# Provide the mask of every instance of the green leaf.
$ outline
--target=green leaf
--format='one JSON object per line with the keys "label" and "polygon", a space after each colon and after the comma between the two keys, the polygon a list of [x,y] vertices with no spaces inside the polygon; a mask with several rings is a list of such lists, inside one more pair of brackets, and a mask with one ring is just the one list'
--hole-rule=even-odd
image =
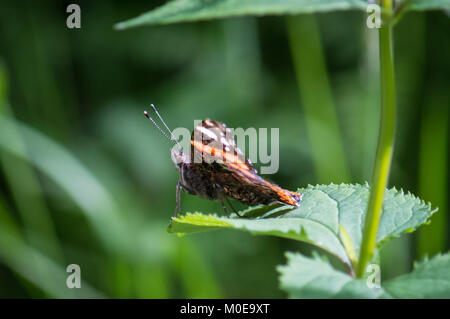
{"label": "green leaf", "polygon": [[[363,0],[174,0],[141,15],[115,25],[115,29],[125,29],[138,26],[147,25],[165,24],[234,17],[250,15],[260,16],[267,15],[277,15],[310,13],[343,10],[360,10],[366,13],[367,2]],[[444,9],[450,8],[450,0],[418,0],[414,1],[405,0],[410,2],[405,9],[408,10],[421,10]]]}
{"label": "green leaf", "polygon": [[250,15],[272,15],[293,14],[356,9],[366,10],[366,3],[362,0],[175,0],[139,16],[115,25],[116,29],[124,29],[137,26],[153,24],[164,24],[202,20],[223,18]]}
{"label": "green leaf", "polygon": [[356,279],[340,271],[336,270],[327,262],[316,256],[315,258],[309,258],[297,253],[287,253],[288,264],[283,266],[278,266],[277,269],[280,273],[280,288],[288,293],[289,298],[382,298],[391,297],[381,288],[369,288],[365,281],[360,279]]}
{"label": "green leaf", "polygon": [[412,272],[382,283],[380,288],[370,288],[366,280],[356,279],[340,271],[336,270],[325,260],[318,257],[308,258],[297,253],[287,253],[288,264],[276,267],[280,274],[280,288],[287,292],[290,298],[415,298],[419,299],[430,298],[450,298],[450,254],[436,256],[431,259],[416,263]]}
{"label": "green leaf", "polygon": [[[363,226],[370,189],[368,185],[349,185],[345,184],[337,185],[327,185],[309,186],[298,191],[303,194],[303,199],[299,206],[295,208],[278,205],[253,207],[241,212],[246,218],[230,218],[213,215],[193,214],[189,213],[178,218],[173,218],[169,232],[176,233],[187,233],[227,228],[243,230],[258,235],[272,235],[307,242],[323,249],[335,255],[348,265],[355,264],[355,259],[359,254]],[[410,194],[406,194],[395,189],[386,190],[383,208],[383,215],[380,222],[377,240],[379,245],[391,237],[399,235],[404,232],[412,231],[422,224],[426,222],[435,211],[427,204]]]}
{"label": "green leaf", "polygon": [[415,264],[413,272],[395,278],[382,285],[388,293],[397,298],[450,298],[450,254],[446,254],[444,255],[438,255],[429,260],[425,260]]}

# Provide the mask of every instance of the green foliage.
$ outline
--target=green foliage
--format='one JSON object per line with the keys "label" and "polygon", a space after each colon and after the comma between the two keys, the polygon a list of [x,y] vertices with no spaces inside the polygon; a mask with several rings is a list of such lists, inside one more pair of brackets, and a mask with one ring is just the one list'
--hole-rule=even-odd
{"label": "green foliage", "polygon": [[426,259],[420,262],[415,263],[413,272],[400,276],[389,281],[384,284],[384,288],[393,296],[399,298],[450,298],[450,254],[443,255],[437,255],[429,260]]}
{"label": "green foliage", "polygon": [[[228,228],[247,231],[256,235],[272,235],[306,242],[321,248],[336,256],[350,267],[349,275],[333,268],[327,260],[322,259],[316,254],[311,258],[297,254],[287,253],[288,265],[278,267],[280,274],[280,285],[290,298],[441,298],[450,297],[450,255],[438,256],[428,262],[424,261],[416,265],[413,272],[383,283],[381,288],[370,288],[364,279],[357,279],[353,277],[361,242],[363,226],[370,189],[368,185],[313,185],[299,191],[304,195],[300,207],[294,208],[279,205],[254,207],[243,211],[244,218],[233,218],[191,213],[173,219],[169,231],[173,233],[187,233]],[[383,212],[377,235],[378,248],[390,238],[405,232],[410,232],[426,222],[436,210],[413,195],[404,193],[395,189],[389,189],[384,193]]]}
{"label": "green foliage", "polygon": [[67,274],[66,269],[35,249],[26,245],[20,237],[7,229],[3,224],[4,220],[0,217],[0,246],[0,257],[7,266],[15,270],[18,274],[44,291],[49,297],[68,298],[105,298],[105,296],[94,288],[87,282],[83,283],[82,289],[68,289],[65,285]]}
{"label": "green foliage", "polygon": [[[311,186],[298,191],[303,194],[303,200],[297,208],[276,205],[264,208],[260,206],[243,211],[244,217],[252,217],[252,219],[244,218],[228,218],[196,213],[174,218],[169,232],[185,233],[225,228],[231,228],[248,231],[253,234],[264,235],[272,235],[307,242],[323,249],[335,255],[345,263],[351,267],[356,264],[355,256],[359,255],[363,226],[370,189],[368,185],[349,185],[345,184],[337,185],[336,184]],[[382,216],[377,237],[377,243],[381,244],[393,236],[397,236],[404,232],[412,231],[427,221],[436,210],[411,194],[406,194],[395,189],[386,190]]]}
{"label": "green foliage", "polygon": [[[418,263],[413,272],[382,283],[382,289],[368,289],[363,279],[352,278],[359,251],[369,187],[354,185],[310,186],[304,190],[308,206],[292,209],[281,205],[246,209],[244,219],[190,213],[175,220],[169,232],[182,233],[220,229],[239,229],[247,232],[206,233],[178,238],[164,232],[168,212],[173,210],[173,190],[176,173],[166,151],[166,142],[148,126],[140,114],[144,103],[159,103],[171,127],[191,127],[191,120],[208,116],[235,126],[280,127],[280,158],[284,158],[276,179],[282,186],[332,182],[360,182],[369,179],[376,139],[379,97],[378,51],[374,48],[379,32],[364,28],[367,0],[176,0],[116,26],[117,30],[146,25],[248,16],[303,14],[286,19],[288,30],[280,18],[264,19],[246,18],[115,33],[104,26],[140,11],[131,3],[94,2],[83,19],[83,36],[61,24],[61,8],[29,2],[1,2],[0,8],[0,95],[0,247],[0,297],[96,297],[159,298],[282,297],[286,291],[290,297],[359,298],[448,297],[448,254]],[[448,249],[447,212],[446,150],[435,145],[444,143],[449,124],[443,120],[429,126],[420,143],[420,175],[415,168],[417,124],[432,104],[446,106],[448,90],[441,80],[446,77],[446,42],[442,42],[448,17],[442,11],[410,14],[397,27],[394,47],[397,63],[400,124],[396,136],[397,155],[393,159],[397,185],[418,190],[421,197],[440,207],[440,212],[420,240],[421,252],[431,253]],[[377,249],[391,237],[413,229],[428,220],[434,210],[411,195],[389,189],[384,200],[385,208],[378,232]],[[280,266],[282,291],[276,289],[277,275],[272,266],[279,263],[279,251],[292,244],[262,235],[245,241],[248,232],[306,241],[339,257],[349,266],[349,275],[340,270],[342,265],[319,258],[316,250],[314,259],[290,253],[287,266]],[[401,245],[392,240],[392,259],[381,255],[383,278],[404,272],[411,261],[412,236],[404,236]],[[450,0],[395,0],[394,23],[410,10],[450,9]],[[82,265],[83,289],[67,291],[65,266],[72,262]],[[182,208],[192,211],[213,211],[216,203],[185,195]],[[349,191],[359,187],[362,196],[339,195],[343,188]],[[433,117],[445,119],[444,112],[437,109]],[[25,12],[33,12],[19,19],[14,18]],[[293,64],[299,86],[295,87]]]}
{"label": "green foliage", "polygon": [[249,15],[292,14],[319,12],[338,10],[359,9],[364,9],[366,5],[363,0],[281,0],[274,1],[272,0],[227,0],[223,1],[181,0],[167,2],[168,3],[156,9],[116,25],[116,29],[124,29],[137,26],[151,24],[163,24],[201,20],[212,19]]}
{"label": "green foliage", "polygon": [[372,298],[389,297],[381,288],[373,289],[369,288],[363,280],[353,278],[349,275],[334,269],[326,260],[320,259],[317,255],[312,258],[308,258],[300,254],[287,253],[288,264],[283,266],[278,266],[277,269],[280,273],[280,288],[286,292],[290,298]]}
{"label": "green foliage", "polygon": [[[211,0],[206,1],[202,0],[173,0],[162,6],[136,17],[120,23],[116,24],[116,29],[125,29],[138,26],[175,23],[211,19],[216,19],[239,16],[252,15],[260,16],[265,15],[299,14],[304,13],[325,12],[341,10],[358,10],[365,11],[367,6],[367,2],[363,0],[225,0],[221,1]],[[450,0],[417,0],[408,2],[405,10],[427,10],[443,8],[450,8]]]}
{"label": "green foliage", "polygon": [[288,264],[277,268],[280,273],[280,288],[287,292],[290,298],[450,298],[450,254],[436,256],[430,260],[417,263],[411,273],[381,283],[381,288],[369,288],[366,280],[356,279],[335,269],[326,261],[316,256],[308,258],[299,254],[287,253]]}

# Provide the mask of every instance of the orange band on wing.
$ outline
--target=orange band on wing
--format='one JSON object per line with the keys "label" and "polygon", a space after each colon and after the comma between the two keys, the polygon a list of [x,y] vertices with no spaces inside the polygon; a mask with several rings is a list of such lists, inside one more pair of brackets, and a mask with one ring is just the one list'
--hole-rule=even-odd
{"label": "orange band on wing", "polygon": [[209,154],[219,159],[220,158],[221,159],[228,164],[233,165],[237,165],[239,169],[248,171],[248,168],[246,163],[242,161],[239,157],[233,154],[227,153],[220,149],[206,145],[199,141],[192,141],[191,139],[191,144],[199,151],[203,153]]}
{"label": "orange band on wing", "polygon": [[298,201],[293,198],[293,196],[297,197],[300,199],[302,195],[297,193],[282,189],[282,188],[267,181],[250,171],[249,170],[247,164],[241,160],[236,155],[225,152],[220,149],[206,145],[199,141],[191,140],[191,144],[200,152],[210,154],[215,157],[220,158],[229,166],[243,174],[251,180],[255,180],[255,176],[267,187],[271,189],[276,192],[279,197],[280,201],[293,206],[298,206]]}

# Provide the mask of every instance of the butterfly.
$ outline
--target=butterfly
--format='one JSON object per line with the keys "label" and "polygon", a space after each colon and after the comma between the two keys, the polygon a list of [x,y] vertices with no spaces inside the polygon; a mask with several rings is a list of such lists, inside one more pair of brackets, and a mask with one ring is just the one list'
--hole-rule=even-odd
{"label": "butterfly", "polygon": [[181,191],[207,199],[219,201],[226,215],[229,216],[224,200],[240,218],[241,216],[231,204],[228,198],[232,198],[246,205],[253,206],[261,204],[266,205],[278,203],[297,207],[302,199],[302,194],[286,190],[264,179],[258,175],[250,160],[245,157],[234,141],[234,136],[231,130],[224,123],[207,119],[203,120],[200,124],[194,127],[190,142],[191,150],[190,155],[186,154],[153,104],[151,104],[151,108],[163,124],[170,136],[164,132],[146,110],[143,114],[155,125],[162,134],[176,145],[179,149],[171,148],[171,157],[181,177],[176,185],[176,198],[175,219],[181,212]]}

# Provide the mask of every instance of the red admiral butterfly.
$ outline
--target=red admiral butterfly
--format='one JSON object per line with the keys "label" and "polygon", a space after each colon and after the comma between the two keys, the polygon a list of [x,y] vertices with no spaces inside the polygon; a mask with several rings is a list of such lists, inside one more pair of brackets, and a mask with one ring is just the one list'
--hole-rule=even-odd
{"label": "red admiral butterfly", "polygon": [[224,199],[237,215],[241,217],[231,204],[227,197],[233,198],[245,204],[252,206],[260,204],[268,205],[274,203],[280,203],[292,206],[298,206],[303,194],[296,193],[282,188],[261,178],[249,160],[243,154],[236,144],[231,130],[223,123],[207,119],[203,120],[201,124],[194,128],[191,138],[191,155],[189,159],[181,147],[153,104],[152,108],[170,135],[166,134],[148,113],[144,110],[144,115],[155,125],[164,136],[176,144],[180,149],[171,151],[172,159],[181,176],[176,186],[176,199],[175,218],[181,211],[180,200],[181,190],[211,200],[219,200],[225,213],[229,215],[224,203]]}

